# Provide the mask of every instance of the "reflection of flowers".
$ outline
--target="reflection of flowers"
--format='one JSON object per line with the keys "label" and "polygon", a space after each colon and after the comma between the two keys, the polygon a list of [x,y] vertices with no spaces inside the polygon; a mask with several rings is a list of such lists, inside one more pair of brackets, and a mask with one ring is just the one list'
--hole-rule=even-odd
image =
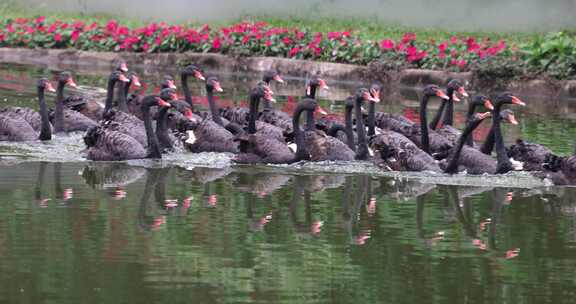
{"label": "reflection of flowers", "polygon": [[388,38],[377,41],[362,40],[349,31],[323,33],[310,31],[306,29],[272,27],[263,22],[252,23],[244,22],[212,30],[207,24],[198,28],[176,25],[172,25],[162,22],[149,24],[141,27],[131,28],[122,25],[115,20],[110,20],[104,23],[85,23],[81,21],[68,22],[61,20],[48,21],[44,16],[30,19],[22,18],[0,20],[0,47],[55,48],[72,48],[97,51],[123,51],[152,53],[163,52],[182,52],[186,51],[242,54],[260,56],[270,56],[338,62],[365,64],[377,59],[400,61],[402,65],[430,68],[451,68],[455,70],[468,70],[473,63],[482,63],[488,58],[498,56],[512,50],[505,41],[493,42],[489,39],[478,39],[474,37],[453,37],[446,41],[425,41],[419,38],[413,33],[406,33],[398,41]]}

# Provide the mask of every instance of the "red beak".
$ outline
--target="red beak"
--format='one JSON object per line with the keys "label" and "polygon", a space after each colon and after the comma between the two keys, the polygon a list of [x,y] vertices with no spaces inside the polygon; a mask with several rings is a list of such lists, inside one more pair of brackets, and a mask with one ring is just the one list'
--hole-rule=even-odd
{"label": "red beak", "polygon": [[523,106],[527,105],[521,100],[517,97],[515,96],[510,97],[512,98],[512,103],[515,104]]}
{"label": "red beak", "polygon": [[214,90],[217,92],[223,92],[223,90],[219,82],[214,82]]}
{"label": "red beak", "polygon": [[374,97],[369,93],[365,92],[363,95],[364,99],[369,101],[376,102],[376,103],[380,102],[380,101],[379,97]]}
{"label": "red beak", "polygon": [[50,92],[56,92],[55,88],[54,88],[50,82],[46,82],[45,87],[46,90]]}
{"label": "red beak", "polygon": [[271,93],[272,92],[265,92],[264,95],[264,99],[270,102],[276,102],[276,101],[273,97]]}
{"label": "red beak", "polygon": [[436,92],[436,96],[437,96],[443,99],[449,100],[449,98],[446,94],[446,93],[441,90],[437,90]]}
{"label": "red beak", "polygon": [[171,107],[171,104],[163,100],[162,98],[158,97],[155,99],[157,100],[158,106],[163,107]]}
{"label": "red beak", "polygon": [[192,111],[190,110],[186,110],[185,112],[185,116],[191,121],[195,121],[195,119]]}
{"label": "red beak", "polygon": [[316,112],[322,115],[328,115],[328,112],[326,111],[318,105],[316,108]]}
{"label": "red beak", "polygon": [[458,94],[453,94],[452,100],[456,102],[460,102],[462,100],[456,95]]}
{"label": "red beak", "polygon": [[119,79],[119,81],[124,82],[129,82],[129,80],[124,74],[120,74]]}
{"label": "red beak", "polygon": [[506,202],[511,202],[513,198],[513,192],[508,192],[506,196]]}
{"label": "red beak", "polygon": [[122,63],[120,66],[120,70],[123,72],[127,72],[128,70],[127,64],[126,63]]}
{"label": "red beak", "polygon": [[138,77],[136,76],[132,76],[132,85],[136,87],[141,87],[141,84]]}
{"label": "red beak", "polygon": [[468,97],[469,96],[465,89],[463,88],[465,87],[461,87],[458,89],[458,93],[463,96],[466,97]]}
{"label": "red beak", "polygon": [[485,100],[484,105],[485,108],[489,110],[493,110],[494,108],[492,102],[489,100]]}
{"label": "red beak", "polygon": [[321,79],[319,79],[319,84],[321,89],[328,90],[330,89],[327,84],[325,80]]}
{"label": "red beak", "polygon": [[171,101],[172,100],[177,100],[179,99],[179,95],[178,97],[177,93],[174,93],[170,94]]}
{"label": "red beak", "polygon": [[71,77],[70,80],[69,78],[66,84],[71,87],[76,88],[77,86],[77,85]]}
{"label": "red beak", "polygon": [[518,125],[518,122],[513,114],[508,114],[507,119],[512,125]]}
{"label": "red beak", "polygon": [[168,88],[173,89],[177,89],[177,86],[175,85],[173,80],[169,80],[167,81],[168,87]]}
{"label": "red beak", "polygon": [[273,78],[273,80],[274,80],[279,83],[284,83],[284,81],[279,75],[275,75]]}
{"label": "red beak", "polygon": [[197,79],[201,80],[205,80],[205,78],[200,71],[194,71],[194,77]]}
{"label": "red beak", "polygon": [[491,112],[486,112],[482,113],[479,113],[480,119],[485,119],[491,116]]}

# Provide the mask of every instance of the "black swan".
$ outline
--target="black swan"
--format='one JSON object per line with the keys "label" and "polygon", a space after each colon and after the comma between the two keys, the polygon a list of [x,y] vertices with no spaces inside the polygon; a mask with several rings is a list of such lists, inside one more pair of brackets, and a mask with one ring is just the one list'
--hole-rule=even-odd
{"label": "black swan", "polygon": [[[467,123],[471,120],[476,108],[480,106],[482,106],[488,110],[492,111],[494,108],[491,101],[485,96],[483,95],[477,95],[475,96],[474,96],[469,104],[467,113],[466,118],[466,123]],[[469,136],[468,138],[467,136],[466,144],[471,147],[475,146],[474,145],[473,136]]]}
{"label": "black swan", "polygon": [[[326,81],[318,75],[314,75],[307,81],[306,86],[306,92],[305,97],[307,98],[316,99],[317,91],[320,90],[329,90],[329,88]],[[306,131],[311,131],[317,127],[311,123],[314,121],[314,112],[307,112],[306,123]],[[332,119],[327,121],[322,119],[317,122],[319,128],[324,130],[328,130],[334,122]]]}
{"label": "black swan", "polygon": [[345,122],[344,126],[338,123],[333,124],[327,131],[327,135],[337,138],[341,141],[347,144],[347,145],[351,150],[356,151],[356,143],[357,139],[353,130],[353,112],[355,101],[355,96],[350,96],[346,99],[345,106]]}
{"label": "black swan", "polygon": [[118,110],[128,113],[131,112],[128,106],[128,97],[131,86],[133,86],[137,88],[141,87],[141,82],[140,84],[139,78],[135,72],[129,71],[125,77],[127,81],[121,83],[117,90],[118,92],[117,102],[117,106]]}
{"label": "black swan", "polygon": [[362,111],[362,106],[364,101],[368,101],[379,102],[379,98],[372,95],[368,89],[364,88],[357,89],[355,96],[355,107],[356,129],[358,140],[358,144],[356,152],[356,160],[366,160],[369,158],[370,154],[368,147],[368,144],[366,136],[366,130],[364,126]]}
{"label": "black swan", "polygon": [[[438,124],[443,115],[442,125],[453,126],[454,108],[454,101],[459,102],[461,101],[457,94],[459,94],[465,97],[468,97],[468,93],[466,91],[462,82],[456,79],[452,79],[447,85],[446,93],[449,99],[443,99],[435,116],[429,125],[430,130],[435,130],[438,128]],[[446,111],[443,109],[446,108]]]}
{"label": "black swan", "polygon": [[434,130],[429,130],[427,120],[427,105],[430,97],[436,96],[445,99],[449,98],[437,85],[429,85],[424,88],[422,98],[420,104],[420,125],[415,125],[410,133],[407,137],[413,141],[423,150],[428,153],[441,153],[449,150],[452,146],[450,142],[445,138],[436,133]]}
{"label": "black swan", "polygon": [[194,113],[194,107],[192,99],[192,95],[189,86],[188,82],[188,78],[191,76],[198,80],[204,81],[206,80],[201,69],[197,66],[192,64],[188,65],[181,70],[180,74],[182,90],[186,101],[190,106],[191,109]]}
{"label": "black swan", "polygon": [[[163,151],[171,151],[174,147],[174,140],[169,132],[170,129],[168,120],[178,120],[178,122],[172,122],[171,125],[179,126],[182,122],[179,120],[185,120],[191,122],[184,128],[191,129],[199,123],[199,121],[193,113],[188,103],[180,100],[170,100],[171,107],[162,107],[157,111],[156,128],[156,133],[160,145]],[[174,109],[175,113],[169,113],[169,109]]]}
{"label": "black swan", "polygon": [[[466,137],[470,136],[474,129],[488,116],[485,114],[476,114],[468,124],[467,127],[458,141],[458,145],[451,150],[451,155],[446,162],[446,173],[456,173],[457,171],[464,170],[469,174],[485,174],[483,173],[495,174],[506,173],[512,169],[512,165],[505,164],[510,162],[505,152],[500,151],[495,159],[488,155],[484,154],[478,150],[465,145]],[[513,124],[517,123],[513,113],[509,110],[504,110],[499,113],[498,118],[494,118],[499,126],[501,121],[506,121]],[[501,169],[510,166],[510,170],[505,171]]]}
{"label": "black swan", "polygon": [[238,143],[234,139],[234,134],[225,128],[227,124],[221,119],[219,110],[213,98],[213,91],[222,92],[222,89],[216,77],[211,76],[206,79],[206,86],[207,94],[210,110],[210,117],[206,117],[197,125],[186,131],[187,137],[184,142],[185,147],[188,151],[196,153],[203,152],[223,152],[238,153]]}
{"label": "black swan", "polygon": [[516,161],[523,162],[523,170],[528,171],[540,171],[546,168],[542,167],[552,158],[556,157],[552,150],[540,144],[536,143],[528,142],[522,139],[517,139],[515,143],[508,148],[508,156]]}
{"label": "black swan", "polygon": [[170,107],[170,103],[166,102],[176,99],[175,91],[170,89],[165,89],[161,91],[160,96],[150,95],[143,98],[142,105],[144,117],[144,122],[148,143],[147,148],[130,136],[114,131],[108,130],[100,126],[90,128],[84,137],[84,141],[87,147],[87,159],[99,161],[113,161],[133,159],[152,158],[161,158],[161,151],[156,134],[153,129],[151,117],[149,109],[154,106],[166,107]]}
{"label": "black swan", "polygon": [[[506,92],[498,96],[494,105],[493,113],[499,113],[503,105],[510,104],[523,106],[527,105],[517,97],[510,93]],[[496,125],[494,121],[489,133],[480,149],[483,153],[487,154],[491,154],[494,148],[495,142],[496,144],[494,133]]]}
{"label": "black swan", "polygon": [[[317,107],[317,102],[313,99],[305,98],[299,102],[294,112],[293,121],[294,136],[297,148],[296,154],[293,152],[284,141],[271,137],[260,131],[256,132],[256,127],[254,121],[256,116],[252,115],[251,116],[248,132],[236,138],[240,143],[240,148],[241,152],[235,156],[234,161],[238,163],[262,163],[283,164],[297,162],[297,161],[309,159],[310,156],[305,146],[304,135],[299,126],[299,123],[302,112],[307,111],[315,111]],[[258,86],[253,89],[253,94],[262,96],[266,99],[272,98],[262,87]],[[258,107],[259,98],[251,99],[251,112]]]}
{"label": "black swan", "polygon": [[73,87],[76,87],[70,72],[61,72],[58,78],[57,94],[56,99],[56,104],[53,121],[54,133],[81,131],[85,131],[92,127],[97,126],[96,122],[80,113],[73,110],[67,109],[64,106],[64,89],[66,85]]}
{"label": "black swan", "polygon": [[56,91],[51,84],[46,78],[40,78],[37,83],[37,89],[39,105],[39,113],[33,112],[40,117],[40,126],[38,131],[28,121],[36,115],[31,115],[31,111],[22,110],[22,115],[18,115],[20,111],[10,111],[8,112],[0,111],[0,141],[27,141],[39,139],[42,140],[50,140],[52,133],[51,126],[49,120],[47,108],[44,95],[45,91],[54,92]]}

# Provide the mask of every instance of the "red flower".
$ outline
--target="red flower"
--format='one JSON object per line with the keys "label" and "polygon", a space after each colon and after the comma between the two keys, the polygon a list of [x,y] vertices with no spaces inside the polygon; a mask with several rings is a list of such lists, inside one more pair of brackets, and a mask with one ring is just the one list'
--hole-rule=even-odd
{"label": "red flower", "polygon": [[245,44],[249,42],[251,38],[251,36],[249,35],[245,35],[242,40],[242,44]]}
{"label": "red flower", "polygon": [[212,49],[215,50],[219,50],[221,46],[220,38],[217,36],[215,36],[212,44]]}
{"label": "red flower", "polygon": [[37,24],[44,23],[44,22],[46,18],[45,16],[41,16],[37,17],[35,21]]}
{"label": "red flower", "polygon": [[283,39],[284,44],[288,45],[292,43],[291,39],[289,37],[285,36]]}
{"label": "red flower", "polygon": [[394,42],[390,39],[383,39],[380,45],[383,50],[390,50],[394,49]]}
{"label": "red flower", "polygon": [[300,51],[300,48],[298,47],[294,47],[292,48],[291,48],[289,52],[288,57],[293,57],[297,55]]}
{"label": "red flower", "polygon": [[445,53],[445,52],[447,48],[447,42],[445,42],[441,43],[439,46],[438,44],[438,49],[439,53]]}
{"label": "red flower", "polygon": [[146,52],[147,52],[149,48],[149,44],[148,43],[144,43],[142,46],[143,51]]}
{"label": "red flower", "polygon": [[4,41],[5,37],[4,33],[0,32],[0,42]]}
{"label": "red flower", "polygon": [[328,32],[327,37],[328,35],[328,39],[333,40],[342,38],[341,37],[341,33],[339,32]]}
{"label": "red flower", "polygon": [[402,41],[405,44],[409,43],[409,42],[417,40],[416,39],[416,35],[414,33],[410,32],[408,33],[407,33],[403,36]]}
{"label": "red flower", "polygon": [[350,36],[350,32],[348,31],[343,31],[342,34],[343,37],[349,38]]}
{"label": "red flower", "polygon": [[60,42],[62,39],[62,35],[60,33],[56,33],[53,38],[55,40],[53,41]]}
{"label": "red flower", "polygon": [[52,33],[57,29],[58,25],[57,23],[53,23],[52,26],[51,24],[49,28],[48,26],[47,33]]}
{"label": "red flower", "polygon": [[11,23],[6,26],[6,31],[9,33],[14,33],[16,31]]}
{"label": "red flower", "polygon": [[115,33],[118,26],[118,24],[116,20],[112,19],[113,20],[108,21],[105,27],[106,31],[110,33]]}
{"label": "red flower", "polygon": [[272,42],[270,40],[266,40],[265,44],[267,48],[268,47],[271,47],[272,46]]}
{"label": "red flower", "polygon": [[450,39],[451,44],[457,44],[458,42],[458,38],[456,36],[452,36]]}
{"label": "red flower", "polygon": [[74,30],[71,35],[71,41],[75,42],[79,37],[80,32],[78,30]]}

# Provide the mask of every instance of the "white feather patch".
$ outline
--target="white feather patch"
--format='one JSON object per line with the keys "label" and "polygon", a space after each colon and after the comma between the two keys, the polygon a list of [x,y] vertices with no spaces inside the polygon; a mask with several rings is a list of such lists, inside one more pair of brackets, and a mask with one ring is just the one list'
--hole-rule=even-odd
{"label": "white feather patch", "polygon": [[372,157],[374,156],[374,151],[370,148],[368,148],[369,155]]}
{"label": "white feather patch", "polygon": [[516,161],[515,159],[511,158],[510,159],[512,166],[516,171],[523,170],[524,164],[524,163],[520,161]]}
{"label": "white feather patch", "polygon": [[297,147],[296,143],[290,143],[292,144],[288,144],[288,147],[294,152],[296,152],[297,148]]}
{"label": "white feather patch", "polygon": [[194,144],[196,141],[196,137],[194,133],[194,131],[191,130],[187,131],[187,133],[188,138],[185,141],[185,143],[190,144]]}

